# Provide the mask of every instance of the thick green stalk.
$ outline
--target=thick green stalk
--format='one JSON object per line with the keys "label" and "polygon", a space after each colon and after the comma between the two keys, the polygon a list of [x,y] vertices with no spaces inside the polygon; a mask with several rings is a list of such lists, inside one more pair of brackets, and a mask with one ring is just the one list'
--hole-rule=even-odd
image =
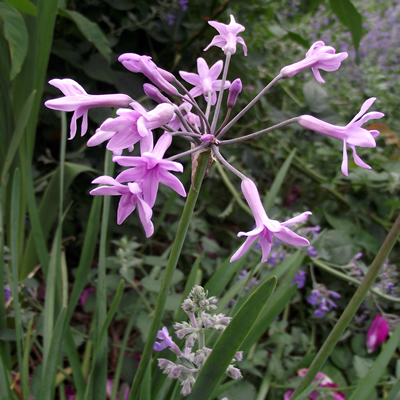
{"label": "thick green stalk", "polygon": [[365,277],[328,337],[316,356],[303,380],[292,395],[293,400],[309,386],[316,375],[320,370],[333,349],[356,312],[369,291],[392,248],[396,242],[400,232],[400,215],[399,215],[372,263]]}
{"label": "thick green stalk", "polygon": [[179,259],[183,245],[191,219],[201,186],[207,166],[209,157],[209,152],[200,154],[197,160],[198,164],[194,176],[193,180],[183,212],[176,236],[173,244],[168,262],[162,282],[155,309],[152,322],[143,353],[130,391],[129,400],[137,400],[140,393],[140,388],[148,364],[150,360],[157,334],[160,327],[164,307],[171,284],[173,274]]}

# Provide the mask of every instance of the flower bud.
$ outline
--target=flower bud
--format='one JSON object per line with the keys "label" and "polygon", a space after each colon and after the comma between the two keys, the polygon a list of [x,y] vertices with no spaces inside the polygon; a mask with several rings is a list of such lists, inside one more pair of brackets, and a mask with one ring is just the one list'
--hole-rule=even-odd
{"label": "flower bud", "polygon": [[389,326],[387,321],[382,315],[378,314],[375,317],[368,331],[367,335],[366,344],[368,353],[372,353],[374,351],[384,342],[388,335],[389,330]]}
{"label": "flower bud", "polygon": [[232,83],[229,89],[229,93],[227,101],[227,104],[228,108],[233,108],[237,100],[238,96],[242,90],[242,83],[239,77],[232,82]]}
{"label": "flower bud", "polygon": [[147,96],[158,103],[167,103],[171,104],[170,100],[163,95],[161,93],[154,85],[147,83],[146,82],[143,86],[144,91]]}

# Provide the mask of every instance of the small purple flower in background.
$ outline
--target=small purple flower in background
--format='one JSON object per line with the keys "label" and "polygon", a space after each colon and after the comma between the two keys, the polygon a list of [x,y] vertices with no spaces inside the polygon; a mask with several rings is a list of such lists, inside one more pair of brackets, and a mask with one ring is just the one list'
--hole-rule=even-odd
{"label": "small purple flower in background", "polygon": [[[195,86],[195,87],[190,90],[190,95],[194,97],[199,97],[202,93],[208,102],[208,97],[211,96],[211,105],[215,105],[217,99],[216,92],[221,90],[221,85],[222,81],[217,79],[221,72],[223,67],[223,61],[221,60],[217,61],[210,69],[206,62],[203,58],[199,57],[197,60],[198,74],[183,71],[179,71],[179,73],[184,80]],[[227,81],[225,83],[224,89],[229,88],[231,82]]]}
{"label": "small purple flower in background", "polygon": [[[114,381],[115,380],[107,378],[106,391],[106,395],[108,399],[111,399],[113,384],[114,386]],[[123,397],[121,397],[121,391],[120,394],[116,396],[118,400],[128,400],[129,396],[129,391],[130,393],[129,387],[125,387],[124,394],[123,392]]]}
{"label": "small purple flower in background", "polygon": [[313,258],[317,256],[319,251],[315,250],[313,246],[311,246],[307,249],[306,254],[307,255],[311,258]]}
{"label": "small purple flower in background", "polygon": [[156,351],[161,351],[167,348],[168,347],[178,356],[182,356],[182,353],[178,346],[174,343],[171,336],[170,337],[166,327],[163,327],[162,330],[158,331],[157,338],[159,340],[161,340],[161,344],[160,342],[155,342],[153,349]]}
{"label": "small purple flower in background", "polygon": [[336,292],[328,290],[324,285],[317,285],[317,289],[313,289],[311,296],[307,300],[308,303],[319,307],[314,311],[314,315],[318,318],[324,317],[325,313],[332,310],[333,308],[337,308],[337,306],[330,298],[331,296],[336,299],[342,297]]}
{"label": "small purple flower in background", "polygon": [[371,353],[378,349],[380,345],[384,342],[388,335],[389,331],[389,326],[387,321],[382,315],[378,314],[375,317],[367,333],[366,342],[367,349],[368,353]]}
{"label": "small purple flower in background", "polygon": [[376,143],[375,138],[381,133],[377,130],[373,130],[369,131],[361,126],[371,119],[378,119],[384,117],[383,113],[374,111],[365,114],[377,98],[370,98],[363,104],[359,113],[345,126],[336,126],[320,120],[309,115],[303,115],[299,117],[298,123],[303,127],[343,141],[343,160],[341,170],[344,175],[348,177],[348,168],[347,145],[353,150],[353,157],[356,164],[362,168],[371,169],[371,167],[362,161],[356,152],[355,146],[368,147],[375,147]]}
{"label": "small purple flower in background", "polygon": [[51,109],[65,111],[74,111],[71,121],[70,128],[70,139],[74,138],[76,133],[76,120],[82,116],[81,137],[87,132],[88,120],[88,111],[90,108],[103,107],[126,107],[134,100],[124,94],[90,95],[78,83],[71,79],[53,79],[48,82],[60,90],[66,96],[64,97],[49,100],[45,102],[45,106]]}
{"label": "small purple flower in background", "polygon": [[179,0],[179,3],[181,7],[183,12],[186,12],[188,8],[187,3],[188,5],[189,0]]}
{"label": "small purple flower in background", "polygon": [[239,232],[238,237],[247,236],[245,243],[241,246],[231,258],[231,262],[236,260],[243,256],[257,239],[262,249],[262,262],[266,262],[272,247],[272,240],[274,236],[286,243],[296,246],[304,247],[310,245],[309,241],[293,232],[285,226],[305,221],[312,212],[305,212],[300,215],[281,223],[275,220],[270,220],[267,215],[262,204],[257,188],[252,180],[247,178],[242,180],[242,191],[253,214],[256,222],[256,228],[248,232]]}
{"label": "small purple flower in background", "polygon": [[6,301],[10,299],[11,297],[11,290],[9,285],[5,285],[4,288],[4,300]]}
{"label": "small purple flower in background", "polygon": [[321,83],[325,82],[321,76],[319,69],[326,71],[334,71],[339,69],[342,61],[348,57],[348,53],[344,52],[336,54],[336,50],[330,46],[325,46],[325,43],[321,41],[316,41],[311,47],[307,53],[305,59],[290,65],[283,67],[280,73],[284,78],[288,78],[292,77],[301,71],[305,69],[311,68],[316,80]]}
{"label": "small purple flower in background", "polygon": [[92,292],[94,292],[95,289],[93,288],[89,288],[84,290],[83,291],[80,298],[80,304],[83,308],[88,298]]}
{"label": "small purple flower in background", "polygon": [[237,37],[237,35],[245,30],[245,28],[243,25],[236,23],[233,15],[230,15],[231,21],[228,25],[214,21],[207,22],[216,29],[220,33],[212,39],[212,42],[203,50],[206,51],[212,46],[217,46],[221,48],[226,55],[229,51],[230,54],[235,54],[237,42],[243,46],[244,54],[247,57],[247,47],[242,37]]}
{"label": "small purple flower in background", "polygon": [[307,275],[306,271],[300,270],[298,270],[296,274],[291,283],[291,286],[295,284],[296,283],[298,283],[298,289],[304,288],[307,277],[306,279],[306,275]]}

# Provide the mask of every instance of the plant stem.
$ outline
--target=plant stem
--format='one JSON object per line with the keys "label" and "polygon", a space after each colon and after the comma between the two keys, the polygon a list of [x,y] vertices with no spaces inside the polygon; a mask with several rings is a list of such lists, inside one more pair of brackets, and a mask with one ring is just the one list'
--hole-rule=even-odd
{"label": "plant stem", "polygon": [[206,169],[208,164],[209,154],[205,153],[201,153],[198,158],[198,164],[183,212],[176,236],[171,251],[167,266],[165,271],[153,316],[152,322],[141,359],[130,391],[129,400],[137,400],[140,393],[140,387],[143,380],[146,369],[151,357],[158,330],[159,330],[162,318],[163,311],[171,284],[173,274],[179,259],[183,245],[199,193]]}
{"label": "plant stem", "polygon": [[400,232],[400,214],[396,220],[371,265],[365,277],[331,332],[310,366],[307,373],[295,391],[292,396],[294,399],[308,387],[312,382],[316,375],[320,370],[351,320],[367,294],[375,280],[381,268],[389,254],[392,248],[396,242]]}

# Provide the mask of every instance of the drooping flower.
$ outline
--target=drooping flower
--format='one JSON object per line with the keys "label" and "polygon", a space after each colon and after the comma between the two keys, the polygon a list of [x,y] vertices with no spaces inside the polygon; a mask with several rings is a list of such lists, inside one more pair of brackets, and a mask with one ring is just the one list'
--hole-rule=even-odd
{"label": "drooping flower", "polygon": [[74,138],[76,133],[76,120],[82,116],[81,137],[87,132],[88,122],[88,111],[90,108],[105,107],[127,107],[133,100],[128,95],[122,94],[94,95],[87,94],[83,87],[73,80],[71,79],[53,79],[49,81],[49,83],[61,90],[65,97],[49,100],[45,102],[45,106],[51,109],[65,111],[74,111],[71,121],[70,128],[70,139]]}
{"label": "drooping flower", "polygon": [[342,61],[348,57],[348,53],[344,52],[335,54],[336,50],[330,46],[325,46],[324,41],[316,41],[311,47],[306,54],[305,59],[290,65],[283,67],[280,73],[283,78],[288,78],[292,77],[301,71],[305,69],[311,68],[316,80],[321,83],[325,82],[320,73],[319,69],[327,71],[334,71],[339,69]]}
{"label": "drooping flower", "polygon": [[217,46],[221,48],[226,55],[228,52],[233,55],[236,51],[236,47],[237,43],[243,45],[244,55],[247,56],[247,48],[243,38],[236,36],[241,32],[242,32],[246,29],[243,25],[236,23],[234,16],[230,14],[230,22],[228,25],[214,21],[207,22],[216,29],[220,33],[214,37],[211,42],[203,51],[207,51],[211,46]]}
{"label": "drooping flower", "polygon": [[310,245],[309,241],[290,230],[287,226],[293,224],[305,221],[312,212],[305,212],[300,215],[281,223],[275,220],[270,220],[267,215],[262,204],[257,188],[252,180],[247,178],[242,180],[242,191],[250,208],[253,213],[256,223],[256,228],[248,232],[239,232],[238,237],[247,236],[245,243],[240,247],[232,257],[230,261],[234,261],[240,258],[249,250],[253,243],[257,240],[262,249],[262,262],[266,262],[272,247],[272,238],[274,236],[286,243],[296,246],[304,247]]}
{"label": "drooping flower", "polygon": [[304,115],[299,117],[298,123],[303,127],[343,141],[343,160],[341,168],[343,175],[348,176],[348,166],[347,145],[353,150],[353,157],[356,164],[362,168],[371,169],[369,165],[363,162],[356,152],[355,146],[368,147],[375,147],[376,143],[375,138],[381,133],[377,130],[368,130],[361,127],[364,123],[372,119],[378,119],[384,117],[383,113],[374,111],[366,113],[366,112],[376,100],[376,98],[370,98],[363,103],[359,113],[345,126],[336,126],[320,120],[309,115]]}
{"label": "drooping flower", "polygon": [[161,351],[167,348],[168,347],[178,356],[182,356],[182,353],[178,346],[174,343],[171,336],[170,336],[166,327],[163,327],[162,330],[158,331],[157,338],[159,340],[161,340],[161,342],[155,342],[153,349],[156,351]]}
{"label": "drooping flower", "polygon": [[117,156],[113,158],[113,161],[118,163],[119,165],[133,167],[126,170],[119,174],[115,179],[119,182],[135,182],[139,184],[142,189],[144,201],[152,208],[155,202],[159,184],[160,182],[176,191],[181,196],[186,197],[186,193],[184,187],[178,179],[168,171],[183,172],[183,167],[180,163],[163,159],[165,152],[171,144],[172,138],[170,134],[164,133],[159,139],[154,148],[148,152],[141,152],[141,156]]}
{"label": "drooping flower", "polygon": [[149,79],[157,86],[168,94],[172,96],[177,95],[179,91],[169,82],[173,82],[175,79],[173,75],[169,72],[160,68],[152,61],[150,56],[143,55],[143,56],[133,53],[126,53],[119,56],[118,61],[122,63],[124,67],[131,71],[136,73],[138,72],[142,73]]}
{"label": "drooping flower", "polygon": [[326,312],[330,311],[334,308],[337,308],[337,306],[330,297],[332,297],[336,299],[342,297],[338,293],[327,289],[324,285],[317,285],[316,288],[312,292],[311,296],[307,300],[308,303],[319,307],[314,311],[314,315],[318,318],[323,318]]}
{"label": "drooping flower", "polygon": [[389,326],[387,321],[382,315],[378,314],[375,317],[367,333],[366,344],[368,353],[371,353],[378,349],[379,346],[384,342],[388,335],[389,331]]}
{"label": "drooping flower", "polygon": [[95,184],[104,184],[110,186],[101,186],[92,190],[89,194],[94,195],[108,195],[121,196],[119,203],[117,214],[117,223],[120,225],[137,207],[138,209],[140,219],[146,233],[146,237],[150,237],[154,232],[154,227],[151,221],[152,213],[151,207],[142,199],[143,195],[142,190],[137,183],[128,183],[126,186],[120,183],[111,177],[107,176],[100,176],[91,182]]}
{"label": "drooping flower", "polygon": [[[199,57],[197,60],[198,74],[183,71],[179,71],[182,78],[191,84],[195,86],[195,87],[191,89],[189,93],[194,97],[200,96],[202,93],[208,102],[208,96],[211,95],[211,104],[215,105],[217,97],[215,92],[221,90],[221,85],[222,81],[217,79],[221,72],[223,67],[223,62],[220,60],[214,64],[210,69],[206,62],[203,58]],[[230,81],[226,81],[223,89],[227,89],[230,85]]]}
{"label": "drooping flower", "polygon": [[120,155],[124,149],[128,149],[132,152],[134,144],[141,141],[141,151],[150,151],[153,147],[153,135],[151,130],[158,128],[170,121],[174,114],[174,107],[170,104],[164,103],[160,104],[150,111],[148,111],[138,103],[134,101],[130,104],[133,109],[120,109],[116,112],[119,117],[113,119],[109,118],[99,127],[94,135],[88,141],[88,146],[95,146],[108,140],[107,149],[111,150],[116,155]]}

